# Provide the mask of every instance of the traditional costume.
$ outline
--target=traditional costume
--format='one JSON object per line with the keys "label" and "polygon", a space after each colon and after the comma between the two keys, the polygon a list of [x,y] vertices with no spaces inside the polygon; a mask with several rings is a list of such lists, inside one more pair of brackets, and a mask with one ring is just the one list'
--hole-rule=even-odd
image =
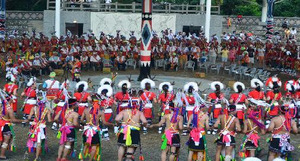
{"label": "traditional costume", "polygon": [[130,96],[127,90],[129,90],[131,88],[131,84],[130,82],[126,80],[123,80],[118,83],[118,87],[122,89],[122,91],[116,93],[115,96],[115,100],[117,103],[117,110],[116,112],[117,114],[124,109],[128,107],[128,101],[130,97]]}
{"label": "traditional costume", "polygon": [[[246,110],[247,109],[245,105],[245,102],[247,98],[247,96],[241,92],[246,88],[245,87],[245,85],[243,83],[239,82],[235,82],[233,86],[233,88],[236,93],[235,93],[230,96],[230,101],[231,99],[233,103],[236,107],[237,115],[237,117],[240,121],[241,125],[243,125],[244,113],[245,115],[244,110]],[[239,85],[242,91],[239,90],[238,87]]]}
{"label": "traditional costume", "polygon": [[[27,84],[27,88],[25,88],[24,92],[24,96],[26,96],[23,107],[21,109],[23,113],[23,119],[26,120],[27,120],[30,113],[33,107],[35,107],[37,103],[37,90],[36,88],[38,87],[33,87],[33,86],[36,82],[36,78],[34,77],[35,78],[31,78]],[[25,125],[25,122],[23,122],[23,125]]]}
{"label": "traditional costume", "polygon": [[[159,101],[161,101],[161,106],[160,110],[159,121],[160,121],[162,117],[166,114],[169,114],[170,111],[169,108],[170,103],[172,103],[174,98],[174,94],[170,92],[174,91],[173,90],[173,87],[170,82],[164,82],[159,85],[159,90],[161,93],[158,98]],[[159,129],[158,133],[161,133],[162,129],[162,127],[159,127]]]}
{"label": "traditional costume", "polygon": [[[153,102],[156,98],[156,94],[153,92],[149,91],[150,89],[155,87],[155,82],[150,79],[143,79],[141,82],[141,88],[143,91],[143,92],[140,97],[140,98],[142,102],[142,112],[144,113],[146,120],[147,118],[148,125],[150,125],[152,124],[152,120],[154,116],[153,113]],[[143,127],[143,130],[144,134],[147,133],[147,128],[145,127]],[[149,85],[148,86],[148,87],[145,86]]]}
{"label": "traditional costume", "polygon": [[51,78],[47,80],[46,80],[43,85],[43,88],[47,89],[46,90],[46,96],[48,100],[46,106],[52,108],[53,104],[53,100],[54,100],[56,95],[59,91],[60,84],[59,81],[58,81],[54,79],[56,75],[56,73],[55,72],[51,72],[49,76]]}
{"label": "traditional costume", "polygon": [[18,85],[15,84],[15,76],[11,74],[11,75],[6,76],[6,80],[7,79],[9,83],[5,84],[4,89],[4,90],[6,93],[6,99],[10,101],[11,101],[11,102],[10,106],[12,107],[14,112],[16,113],[17,111],[17,105],[18,101],[17,98],[14,93],[18,90]]}
{"label": "traditional costume", "polygon": [[[112,98],[113,91],[112,87],[109,85],[103,85],[98,89],[97,93],[99,97],[99,102],[98,102],[101,109],[102,110],[104,111],[104,118],[106,122],[112,123],[113,119],[113,112],[112,108],[114,101],[113,96]],[[102,131],[103,137],[107,140],[109,140],[108,126],[102,125]]]}
{"label": "traditional costume", "polygon": [[251,88],[253,88],[253,90],[248,93],[248,97],[250,102],[250,106],[255,106],[259,108],[259,114],[258,118],[261,119],[262,119],[263,115],[263,111],[265,111],[265,108],[268,106],[264,100],[265,98],[264,92],[262,91],[261,91],[264,86],[263,82],[256,78],[255,78],[251,80],[250,85],[251,83]]}
{"label": "traditional costume", "polygon": [[296,111],[297,109],[296,102],[293,101],[297,99],[296,92],[297,86],[298,86],[296,81],[294,80],[290,80],[285,83],[284,88],[286,92],[286,96],[285,97],[290,100],[290,106],[289,104],[290,109],[289,110],[290,114],[293,118],[296,117],[297,111]]}
{"label": "traditional costume", "polygon": [[79,159],[82,160],[90,155],[91,151],[94,150],[92,147],[96,147],[96,151],[95,154],[96,154],[93,159],[97,161],[100,161],[101,159],[101,130],[98,124],[98,120],[97,120],[99,112],[99,109],[92,107],[89,111],[89,116],[86,117],[90,117],[90,121],[84,126],[83,135],[83,143],[80,154],[79,155]]}
{"label": "traditional costume", "polygon": [[[54,101],[55,105],[54,106],[54,117],[59,114],[62,109],[65,108],[66,110],[67,106],[67,99],[70,98],[70,97],[67,90],[70,82],[68,81],[70,80],[65,80],[60,87],[60,89],[58,93],[56,95],[56,99]],[[52,126],[53,131],[54,130],[56,130],[60,127],[58,127],[56,122],[54,122]],[[64,118],[60,116],[59,121],[61,123],[63,119]]]}
{"label": "traditional costume", "polygon": [[[223,101],[224,103],[224,98],[226,101],[226,99],[223,93],[221,93],[221,91],[224,87],[224,86],[221,82],[217,81],[215,81],[210,84],[211,91],[212,89],[214,92],[209,94],[208,97],[208,98],[212,104],[209,109],[210,116],[211,118],[209,124],[210,122],[210,126],[213,126],[220,114],[221,114],[224,112],[222,106]],[[214,136],[217,132],[217,129],[214,129],[212,133]],[[206,132],[209,134],[211,134],[211,131],[209,130]],[[218,90],[217,88],[218,85]]]}
{"label": "traditional costume", "polygon": [[266,126],[268,126],[270,122],[270,119],[278,115],[279,110],[279,106],[280,107],[278,102],[282,99],[282,95],[278,88],[280,88],[282,84],[279,78],[275,77],[270,77],[266,82],[266,86],[273,90],[268,91],[266,95],[267,99],[267,101],[270,105],[271,107],[266,110],[268,115],[268,117],[267,115],[268,120],[266,120]]}
{"label": "traditional costume", "polygon": [[110,85],[111,87],[112,83],[112,80],[109,78],[103,78],[102,80],[101,78],[100,85],[101,86],[106,85]]}
{"label": "traditional costume", "polygon": [[[274,129],[272,132],[272,137],[270,141],[269,151],[279,154],[281,158],[287,158],[288,161],[291,161],[291,153],[294,149],[294,145],[293,147],[290,143],[290,135],[291,134],[287,133],[291,131],[291,123],[292,119],[288,112],[289,108],[289,104],[284,104],[285,116],[279,115],[281,116],[279,116],[282,121],[282,123],[278,128],[274,128]],[[283,128],[287,131],[289,131],[283,134],[279,133],[281,132]]]}
{"label": "traditional costume", "polygon": [[46,108],[46,102],[42,101],[40,101],[36,104],[38,105],[34,107],[34,118],[33,122],[29,123],[31,124],[28,136],[27,146],[29,152],[35,152],[37,147],[38,148],[40,147],[43,149],[41,149],[43,154],[48,150],[47,146],[46,127],[46,123],[45,118],[48,112],[50,112],[48,108]]}
{"label": "traditional costume", "polygon": [[[183,126],[186,127],[187,127],[187,123],[190,117],[191,116],[192,116],[196,101],[194,96],[194,92],[198,92],[198,88],[199,90],[197,83],[193,82],[190,82],[184,85],[184,89],[185,93],[183,99],[184,107],[186,108],[183,108],[182,113],[184,119]],[[187,135],[188,130],[183,130],[182,136],[183,135]]]}
{"label": "traditional costume", "polygon": [[78,92],[74,93],[74,97],[75,97],[78,103],[78,113],[81,117],[82,116],[84,109],[88,107],[88,99],[90,96],[91,95],[87,92],[86,92],[88,88],[88,83],[85,81],[81,81],[76,84],[76,90],[78,90],[80,86],[83,86],[83,91],[76,91]]}

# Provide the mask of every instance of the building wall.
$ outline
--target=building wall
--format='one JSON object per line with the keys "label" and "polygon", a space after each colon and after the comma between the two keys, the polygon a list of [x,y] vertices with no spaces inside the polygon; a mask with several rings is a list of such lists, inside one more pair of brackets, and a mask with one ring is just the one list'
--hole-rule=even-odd
{"label": "building wall", "polygon": [[[105,33],[115,35],[117,30],[121,30],[121,34],[127,37],[129,36],[130,31],[135,31],[135,36],[139,37],[141,30],[141,13],[118,13],[96,12],[66,11],[62,11],[61,16],[61,34],[65,34],[65,23],[72,23],[75,19],[79,23],[83,23],[84,27],[83,32],[87,32],[91,28],[97,37],[100,35],[101,31]],[[182,31],[183,26],[189,26],[192,24],[195,26],[205,26],[205,15],[197,15],[175,14],[165,14],[153,14],[153,18],[152,25],[154,31],[160,34],[162,30],[169,28],[175,32]],[[54,31],[55,12],[48,10],[44,12],[44,33],[47,35]],[[212,15],[211,22],[211,34],[221,35],[222,29],[222,16],[216,16]]]}

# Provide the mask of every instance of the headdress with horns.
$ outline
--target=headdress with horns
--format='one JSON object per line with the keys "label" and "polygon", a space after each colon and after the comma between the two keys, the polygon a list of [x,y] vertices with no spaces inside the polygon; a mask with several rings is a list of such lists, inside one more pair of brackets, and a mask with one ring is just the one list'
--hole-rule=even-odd
{"label": "headdress with horns", "polygon": [[97,93],[98,95],[102,95],[101,94],[103,90],[107,90],[106,96],[108,97],[112,96],[113,90],[111,86],[109,85],[104,85],[100,87],[99,86]]}
{"label": "headdress with horns", "polygon": [[145,89],[146,84],[149,83],[151,88],[154,88],[155,86],[155,82],[153,80],[146,78],[147,79],[143,79],[140,84],[142,89]]}
{"label": "headdress with horns", "polygon": [[219,81],[215,81],[210,84],[211,90],[216,91],[216,85],[219,85],[220,86],[220,90],[222,90],[224,87],[223,83],[222,83]]}
{"label": "headdress with horns", "polygon": [[164,85],[168,86],[168,90],[169,92],[173,91],[173,87],[170,82],[162,82],[164,83],[160,83],[159,87],[159,91],[163,91],[163,86],[166,86]]}
{"label": "headdress with horns", "polygon": [[251,80],[251,88],[257,88],[258,86],[263,87],[263,85],[264,85],[262,81],[256,78],[255,78]]}
{"label": "headdress with horns", "polygon": [[126,84],[128,90],[129,89],[131,88],[131,83],[127,80],[123,80],[119,82],[118,85],[119,88],[123,88],[121,87]]}
{"label": "headdress with horns", "polygon": [[238,92],[238,88],[236,87],[241,86],[242,88],[243,91],[245,89],[245,85],[241,82],[235,82],[233,86],[234,91],[237,92]]}
{"label": "headdress with horns", "polygon": [[88,83],[85,81],[81,81],[76,84],[76,89],[77,91],[80,85],[84,85],[84,89],[82,90],[86,91],[88,88]]}

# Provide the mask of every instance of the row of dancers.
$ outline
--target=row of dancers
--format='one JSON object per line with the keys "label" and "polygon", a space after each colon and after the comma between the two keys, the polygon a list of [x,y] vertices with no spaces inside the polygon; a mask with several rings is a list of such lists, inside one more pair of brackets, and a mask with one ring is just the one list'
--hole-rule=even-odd
{"label": "row of dancers", "polygon": [[[167,160],[167,154],[170,153],[169,160],[179,159],[180,135],[189,135],[188,145],[189,149],[188,160],[208,160],[205,134],[218,134],[216,139],[217,147],[215,161],[223,160],[228,161],[236,159],[235,150],[236,142],[235,137],[238,131],[246,134],[238,154],[240,158],[255,157],[255,153],[259,147],[258,141],[260,135],[269,132],[273,133],[270,142],[268,161],[280,157],[290,160],[293,147],[290,143],[290,132],[297,133],[298,104],[299,88],[299,82],[294,80],[287,81],[284,85],[286,92],[284,97],[280,91],[282,84],[278,77],[270,77],[265,84],[258,79],[251,79],[252,91],[246,96],[243,92],[245,85],[240,82],[234,83],[233,88],[235,92],[227,100],[222,92],[224,85],[218,81],[211,82],[210,86],[213,91],[205,100],[200,96],[198,84],[194,82],[189,82],[184,85],[183,91],[173,92],[173,85],[169,82],[164,82],[159,85],[159,95],[150,90],[155,87],[155,82],[150,79],[141,80],[141,91],[131,90],[131,83],[127,80],[122,80],[117,84],[121,91],[114,94],[113,87],[114,79],[105,78],[100,81],[100,86],[95,94],[87,92],[88,88],[88,82],[81,81],[76,84],[76,92],[72,95],[69,90],[69,83],[68,79],[61,83],[55,79],[55,73],[51,72],[48,80],[44,81],[42,92],[37,87],[36,78],[31,78],[21,96],[25,97],[24,104],[21,109],[24,115],[23,120],[16,119],[14,112],[17,112],[17,91],[18,87],[15,83],[15,78],[12,74],[6,77],[8,82],[0,93],[2,102],[0,125],[2,130],[0,159],[6,159],[5,152],[7,148],[14,149],[14,133],[11,123],[22,122],[25,126],[30,121],[30,127],[27,144],[28,152],[35,152],[35,160],[39,160],[40,154],[47,151],[46,121],[53,122],[52,129],[58,129],[59,147],[57,161],[67,160],[69,154],[76,156],[77,129],[82,130],[83,143],[78,155],[80,161],[89,156],[89,160],[101,160],[101,140],[109,140],[108,126],[114,127],[114,131],[118,137],[118,160],[134,160],[134,154],[137,148],[141,148],[140,129],[146,135],[149,128],[158,127],[158,133],[164,132],[162,139],[162,148],[161,160]],[[159,112],[159,123],[153,125],[154,113],[156,103],[160,103]],[[270,88],[265,94],[262,88]],[[144,160],[141,151],[139,160]]]}

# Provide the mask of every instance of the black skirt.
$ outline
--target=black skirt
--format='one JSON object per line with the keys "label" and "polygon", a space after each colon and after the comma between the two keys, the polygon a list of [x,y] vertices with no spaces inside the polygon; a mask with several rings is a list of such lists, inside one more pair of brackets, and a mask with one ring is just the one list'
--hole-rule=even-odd
{"label": "black skirt", "polygon": [[[128,146],[131,147],[139,147],[140,143],[140,134],[139,130],[137,130],[131,129],[131,133],[132,145]],[[123,133],[119,133],[118,140],[118,145],[121,146],[126,146],[126,139],[124,139],[124,135]]]}
{"label": "black skirt", "polygon": [[[91,145],[99,145],[100,143],[100,139],[99,132],[96,132],[93,136],[92,138]],[[87,138],[84,134],[83,136],[83,142],[86,143],[87,139]]]}
{"label": "black skirt", "polygon": [[[217,139],[216,143],[217,141],[217,145],[221,145],[226,146],[226,142],[225,144],[222,140],[223,140],[223,135],[222,135]],[[230,146],[234,146],[236,142],[235,139],[235,137],[231,136],[230,135],[231,139],[229,147]]]}
{"label": "black skirt", "polygon": [[202,138],[199,139],[199,143],[197,146],[194,141],[190,136],[188,143],[188,147],[190,151],[194,151],[203,152],[205,150],[204,139]]}
{"label": "black skirt", "polygon": [[178,134],[173,134],[172,137],[172,145],[167,144],[169,145],[167,146],[179,148],[180,146],[180,135]]}

